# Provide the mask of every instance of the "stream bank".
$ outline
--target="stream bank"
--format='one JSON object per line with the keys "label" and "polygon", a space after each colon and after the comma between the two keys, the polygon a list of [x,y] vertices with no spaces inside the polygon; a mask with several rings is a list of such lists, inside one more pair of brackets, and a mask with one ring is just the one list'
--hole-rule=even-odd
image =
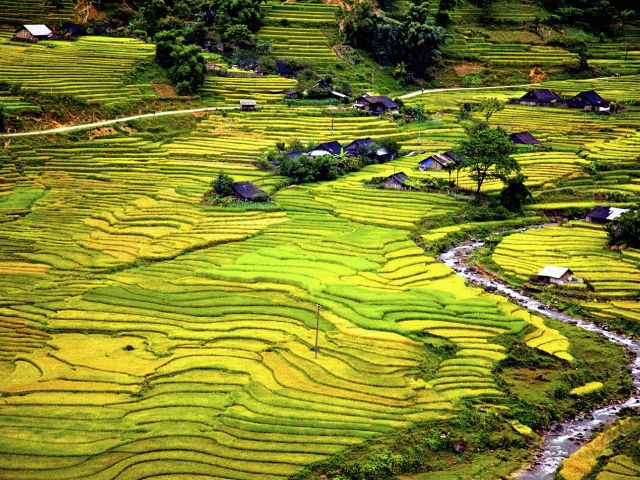
{"label": "stream bank", "polygon": [[628,336],[608,331],[604,328],[583,319],[571,316],[553,309],[542,302],[512,287],[503,281],[483,275],[480,271],[468,263],[469,257],[479,248],[483,247],[485,242],[476,240],[452,248],[439,255],[438,259],[470,283],[483,288],[490,293],[500,294],[508,298],[513,302],[537,314],[555,320],[574,325],[585,330],[596,333],[608,340],[624,347],[634,356],[628,367],[632,375],[634,391],[626,401],[603,406],[582,414],[563,422],[554,422],[542,433],[543,445],[534,455],[534,464],[518,471],[512,476],[520,480],[548,480],[553,479],[556,471],[563,460],[568,457],[589,440],[593,433],[605,425],[613,423],[618,417],[622,408],[633,407],[640,407],[640,341]]}

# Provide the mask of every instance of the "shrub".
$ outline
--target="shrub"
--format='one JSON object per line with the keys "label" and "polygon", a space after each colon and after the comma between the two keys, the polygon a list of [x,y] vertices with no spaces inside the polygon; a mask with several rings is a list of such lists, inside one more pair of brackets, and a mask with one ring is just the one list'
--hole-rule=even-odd
{"label": "shrub", "polygon": [[221,197],[230,196],[234,194],[232,186],[234,182],[233,178],[224,172],[220,172],[216,180],[212,182],[212,188],[214,192]]}

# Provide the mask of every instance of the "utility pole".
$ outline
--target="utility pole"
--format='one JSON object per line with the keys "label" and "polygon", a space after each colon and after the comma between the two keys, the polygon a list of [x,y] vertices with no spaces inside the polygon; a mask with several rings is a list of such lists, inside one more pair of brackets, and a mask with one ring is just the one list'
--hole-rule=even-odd
{"label": "utility pole", "polygon": [[419,129],[418,142],[421,146],[421,126]]}
{"label": "utility pole", "polygon": [[315,341],[314,358],[318,358],[318,350],[319,330],[319,323],[320,311],[321,305],[318,303],[316,303],[316,328]]}

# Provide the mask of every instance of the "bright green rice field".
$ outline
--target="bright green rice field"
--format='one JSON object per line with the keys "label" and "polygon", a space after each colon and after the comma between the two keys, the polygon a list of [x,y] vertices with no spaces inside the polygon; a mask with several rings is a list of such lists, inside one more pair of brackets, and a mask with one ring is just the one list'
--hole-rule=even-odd
{"label": "bright green rice field", "polygon": [[[154,135],[156,125],[139,122],[136,129],[92,140],[80,133],[6,142],[0,150],[0,479],[282,479],[351,447],[412,427],[456,418],[464,401],[497,406],[507,395],[494,370],[507,353],[497,337],[524,333],[525,344],[569,364],[581,360],[567,335],[501,298],[471,287],[409,238],[416,223],[427,218],[455,217],[464,202],[444,194],[367,189],[363,182],[402,170],[418,178],[441,173],[417,173],[416,164],[425,155],[456,146],[466,135],[456,117],[460,102],[490,97],[508,98],[523,91],[429,93],[409,101],[426,104],[433,118],[417,126],[339,111],[271,105],[254,113],[210,114],[190,130],[171,136]],[[530,130],[554,149],[517,154],[539,201],[527,212],[532,218],[559,206],[545,200],[544,193],[574,188],[563,204],[586,206],[598,204],[593,192],[621,193],[637,200],[640,182],[633,170],[638,158],[640,110],[605,118],[570,111],[509,106],[490,121],[512,130]],[[149,58],[153,47],[134,40],[90,37],[68,44],[21,46],[0,38],[0,80],[19,83],[25,88],[71,95],[91,103],[117,105],[155,98],[149,85],[125,84],[122,77],[136,62]],[[200,201],[210,182],[221,170],[273,193],[280,179],[253,166],[258,154],[280,141],[348,140],[365,137],[397,140],[405,150],[420,152],[387,164],[371,166],[333,182],[287,187],[274,194],[274,204],[253,208],[203,206]],[[591,257],[614,263],[620,275],[610,284],[582,257],[570,266],[592,278],[604,298],[617,297],[603,313],[638,312],[633,300],[639,281],[638,252],[631,250],[615,258],[601,249],[603,231],[573,224],[558,229],[579,231],[585,241],[573,242],[567,255]],[[293,83],[267,76],[257,88],[252,79],[230,85],[223,79],[207,79],[205,92],[221,102],[233,102],[256,87],[266,104]],[[330,9],[312,8],[297,13],[299,33],[286,41],[276,24],[264,29],[280,50],[295,55],[308,37],[317,39]],[[638,100],[640,77],[595,82],[604,95],[624,100]],[[581,168],[595,159],[605,159],[615,166],[595,179]],[[425,344],[451,347],[451,354],[424,370],[436,357]],[[436,239],[470,225],[456,225],[424,233],[425,240]],[[567,82],[553,86],[568,93],[591,87],[592,82]],[[43,75],[25,74],[54,59],[67,62]],[[513,274],[526,275],[538,265],[525,254]],[[270,9],[272,19],[291,16],[291,9],[278,4]],[[331,50],[317,48],[317,63],[333,62]],[[510,260],[509,242],[521,239],[513,235],[501,246],[505,267]],[[319,356],[313,358],[316,320],[319,326]],[[545,258],[554,258],[553,244],[543,240]],[[108,65],[91,55],[93,50],[109,56]],[[495,192],[501,186],[489,182],[486,190]]]}

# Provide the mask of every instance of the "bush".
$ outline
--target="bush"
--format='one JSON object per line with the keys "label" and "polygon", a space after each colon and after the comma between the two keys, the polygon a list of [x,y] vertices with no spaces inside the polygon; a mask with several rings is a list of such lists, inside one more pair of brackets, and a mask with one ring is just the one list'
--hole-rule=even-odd
{"label": "bush", "polygon": [[234,192],[232,186],[234,182],[233,178],[224,172],[220,172],[216,180],[212,182],[212,190],[219,196],[224,197],[233,195]]}

